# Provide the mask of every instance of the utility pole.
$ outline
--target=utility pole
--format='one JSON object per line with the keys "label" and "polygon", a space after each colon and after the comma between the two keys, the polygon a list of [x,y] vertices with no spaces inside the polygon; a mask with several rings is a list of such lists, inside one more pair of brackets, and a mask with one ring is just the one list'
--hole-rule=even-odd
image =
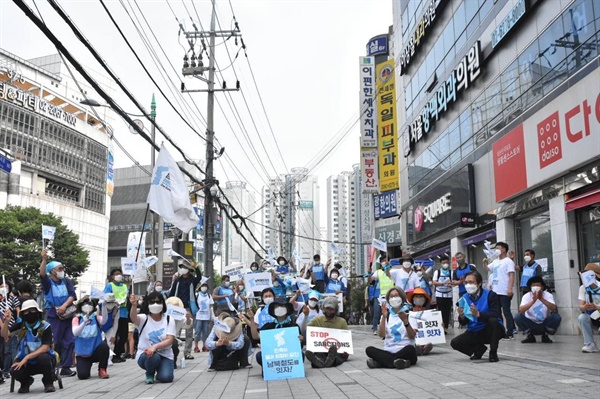
{"label": "utility pole", "polygon": [[[163,221],[159,214],[157,218],[154,213],[151,213],[151,241],[152,255],[156,255],[158,258],[156,265],[156,281],[163,281],[163,244],[164,238]],[[151,104],[151,118],[154,123],[156,119],[156,103],[154,94],[153,93]],[[151,145],[151,169],[153,172],[155,165],[155,149]],[[155,126],[153,122],[151,125],[151,138],[152,142],[155,142]],[[156,229],[156,225],[158,225],[158,236],[155,241]]]}
{"label": "utility pole", "polygon": [[[209,287],[211,291],[214,285],[213,254],[214,230],[215,224],[213,208],[215,203],[211,191],[212,186],[219,183],[213,176],[213,162],[215,158],[214,143],[214,91],[239,91],[239,80],[236,84],[236,88],[228,89],[223,81],[223,88],[215,89],[215,37],[227,38],[240,35],[240,31],[215,31],[216,9],[215,0],[211,0],[212,8],[210,27],[210,32],[200,31],[184,32],[188,42],[193,43],[192,39],[201,39],[203,49],[199,50],[199,58],[195,57],[195,51],[192,47],[191,65],[187,63],[187,53],[184,59],[184,66],[182,72],[184,76],[193,76],[207,83],[208,89],[187,90],[182,83],[182,92],[208,92],[207,111],[206,156],[205,184],[203,188],[205,197],[204,208],[204,276],[210,277],[209,282]],[[208,51],[209,63],[208,69],[202,65],[202,50],[207,51],[203,40],[208,37],[209,41]],[[208,70],[208,79],[202,77],[203,73]]]}

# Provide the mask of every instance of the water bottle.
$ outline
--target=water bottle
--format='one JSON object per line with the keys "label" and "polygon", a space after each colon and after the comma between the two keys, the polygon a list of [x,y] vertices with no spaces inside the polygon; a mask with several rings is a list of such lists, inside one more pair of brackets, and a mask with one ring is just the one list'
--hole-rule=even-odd
{"label": "water bottle", "polygon": [[182,357],[180,361],[180,368],[183,369],[184,369],[186,364],[185,359],[185,357]]}

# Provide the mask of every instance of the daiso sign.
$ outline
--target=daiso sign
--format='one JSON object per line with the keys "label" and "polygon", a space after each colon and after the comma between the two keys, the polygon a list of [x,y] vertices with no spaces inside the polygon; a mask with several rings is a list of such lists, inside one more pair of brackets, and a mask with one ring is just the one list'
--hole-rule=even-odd
{"label": "daiso sign", "polygon": [[529,188],[565,174],[569,171],[599,157],[600,151],[600,69],[596,69],[563,93],[510,132],[498,139],[493,145],[494,173],[496,192],[496,201],[500,202]]}

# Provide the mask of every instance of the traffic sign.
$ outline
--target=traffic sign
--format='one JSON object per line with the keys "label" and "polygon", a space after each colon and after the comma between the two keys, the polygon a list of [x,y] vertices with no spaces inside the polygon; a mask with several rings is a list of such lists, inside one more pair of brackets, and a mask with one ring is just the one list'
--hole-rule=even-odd
{"label": "traffic sign", "polygon": [[0,155],[0,170],[2,170],[8,173],[10,173],[12,169],[12,164],[10,160],[6,157],[1,154]]}

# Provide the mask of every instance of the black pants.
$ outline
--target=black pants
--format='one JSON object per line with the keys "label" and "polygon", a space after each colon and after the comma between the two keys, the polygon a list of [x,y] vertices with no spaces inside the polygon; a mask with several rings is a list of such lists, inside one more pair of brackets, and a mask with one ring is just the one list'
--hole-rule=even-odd
{"label": "black pants", "polygon": [[472,331],[467,331],[451,340],[451,346],[452,348],[469,356],[473,355],[476,349],[482,349],[486,344],[490,344],[490,354],[497,354],[499,340],[504,337],[504,330],[502,324],[495,318],[489,318],[484,329],[476,332]]}
{"label": "black pants", "polygon": [[27,382],[30,377],[37,374],[42,374],[42,382],[45,386],[53,384],[54,378],[54,369],[56,366],[56,359],[47,353],[44,353],[35,358],[36,364],[29,362],[25,366],[18,370],[13,368],[10,372],[13,378],[23,384],[23,382]]}
{"label": "black pants", "polygon": [[417,362],[417,355],[415,347],[411,345],[407,345],[399,351],[395,353],[392,353],[382,349],[371,346],[366,348],[365,352],[368,357],[376,361],[381,364],[385,368],[395,368],[393,362],[397,359],[403,359],[411,361],[411,365],[415,365]]}
{"label": "black pants", "polygon": [[437,309],[441,311],[442,316],[442,320],[444,324],[444,328],[447,329],[449,328],[449,323],[451,314],[452,306],[452,298],[436,297],[437,305]]}
{"label": "black pants", "polygon": [[118,320],[118,326],[115,339],[116,339],[114,349],[115,356],[120,357],[124,353],[125,349],[125,345],[128,340],[128,327],[129,319],[120,317]]}
{"label": "black pants", "polygon": [[235,370],[241,367],[248,365],[248,350],[250,346],[250,341],[248,337],[244,335],[244,345],[241,349],[234,351],[227,350],[225,346],[221,346],[212,351],[212,363],[209,368],[220,371],[227,370]]}
{"label": "black pants", "polygon": [[76,366],[77,375],[79,379],[88,379],[90,376],[93,363],[98,362],[98,369],[106,369],[108,366],[109,348],[106,342],[102,342],[95,350],[90,356],[76,356],[77,363]]}

